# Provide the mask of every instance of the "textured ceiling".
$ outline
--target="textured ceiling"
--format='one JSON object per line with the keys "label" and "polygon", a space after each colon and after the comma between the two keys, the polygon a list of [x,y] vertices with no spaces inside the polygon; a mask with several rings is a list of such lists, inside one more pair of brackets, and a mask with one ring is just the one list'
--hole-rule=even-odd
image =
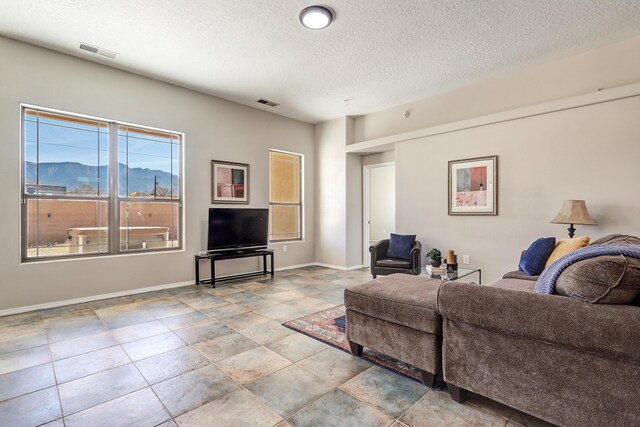
{"label": "textured ceiling", "polygon": [[[477,81],[560,57],[584,51],[640,34],[640,0],[327,0],[326,4],[336,12],[336,19],[330,27],[321,31],[306,30],[298,21],[299,11],[314,1],[282,0],[0,0],[0,34],[111,66],[141,74],[308,122],[316,122],[346,115],[360,115],[416,100]],[[79,40],[119,53],[116,61],[79,51]],[[265,98],[282,104],[274,108],[262,106],[254,101]]]}

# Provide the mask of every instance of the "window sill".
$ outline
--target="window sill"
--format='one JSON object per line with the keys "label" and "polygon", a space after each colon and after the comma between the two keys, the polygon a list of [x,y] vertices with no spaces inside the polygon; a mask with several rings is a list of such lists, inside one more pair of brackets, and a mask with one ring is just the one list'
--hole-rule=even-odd
{"label": "window sill", "polygon": [[181,249],[161,250],[113,254],[88,256],[83,256],[60,258],[55,258],[51,259],[43,258],[40,259],[36,258],[28,260],[21,260],[20,265],[35,265],[65,262],[74,262],[92,260],[112,260],[115,258],[132,257],[154,255],[172,253],[170,254],[186,252],[186,249],[182,248]]}
{"label": "window sill", "polygon": [[297,239],[293,240],[285,240],[269,242],[268,245],[269,246],[277,245],[290,244],[301,243],[305,243],[305,239]]}

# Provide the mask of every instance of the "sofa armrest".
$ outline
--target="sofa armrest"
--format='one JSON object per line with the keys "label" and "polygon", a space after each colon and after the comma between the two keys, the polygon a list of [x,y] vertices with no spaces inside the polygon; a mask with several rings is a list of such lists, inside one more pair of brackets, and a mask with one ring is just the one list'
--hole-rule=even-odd
{"label": "sofa armrest", "polygon": [[388,249],[389,243],[389,239],[384,239],[372,244],[369,248],[371,255],[371,271],[374,276],[375,274],[375,269],[377,262],[377,260],[386,257]]}
{"label": "sofa armrest", "polygon": [[501,333],[540,341],[592,354],[640,364],[640,307],[628,305],[589,304],[568,297],[548,295],[452,282],[446,282],[441,286],[438,298],[438,310],[443,317],[453,321],[466,323]]}
{"label": "sofa armrest", "polygon": [[389,239],[384,239],[379,241],[378,241],[370,246],[369,250],[371,254],[376,256],[376,258],[382,258],[386,257],[389,245]]}
{"label": "sofa armrest", "polygon": [[414,275],[420,275],[422,266],[421,261],[422,247],[421,242],[416,240],[412,249],[411,254],[411,270]]}
{"label": "sofa armrest", "polygon": [[531,281],[536,282],[539,277],[539,275],[534,276],[530,276],[525,273],[525,272],[519,270],[515,270],[517,271],[507,272],[503,277],[503,279],[514,279]]}

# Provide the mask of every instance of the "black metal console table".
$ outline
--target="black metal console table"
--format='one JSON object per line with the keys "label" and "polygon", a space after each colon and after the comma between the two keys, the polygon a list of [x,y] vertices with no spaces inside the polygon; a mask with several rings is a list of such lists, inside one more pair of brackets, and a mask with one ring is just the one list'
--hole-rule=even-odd
{"label": "black metal console table", "polygon": [[[274,275],[274,250],[268,249],[261,249],[259,250],[251,250],[217,253],[210,253],[203,255],[195,255],[195,268],[196,284],[211,284],[212,287],[215,287],[216,282],[220,282],[244,278],[260,276],[266,276],[268,273],[273,279]],[[253,257],[259,256],[263,257],[263,267],[262,271],[258,271],[247,273],[226,276],[215,278],[215,265],[216,261]],[[211,278],[207,279],[200,279],[200,273],[199,262],[204,259],[209,259],[211,268]],[[270,257],[270,270],[267,270],[267,257]]]}

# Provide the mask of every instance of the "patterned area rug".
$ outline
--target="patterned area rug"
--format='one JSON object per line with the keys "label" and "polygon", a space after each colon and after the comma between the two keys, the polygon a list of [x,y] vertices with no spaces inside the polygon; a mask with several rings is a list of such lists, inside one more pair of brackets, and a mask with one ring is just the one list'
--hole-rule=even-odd
{"label": "patterned area rug", "polygon": [[[347,342],[345,335],[346,326],[345,305],[339,306],[283,323],[284,326],[344,351],[350,353],[348,341]],[[418,370],[413,366],[397,360],[391,357],[365,347],[362,357],[367,360],[377,365],[390,370],[422,383]]]}

